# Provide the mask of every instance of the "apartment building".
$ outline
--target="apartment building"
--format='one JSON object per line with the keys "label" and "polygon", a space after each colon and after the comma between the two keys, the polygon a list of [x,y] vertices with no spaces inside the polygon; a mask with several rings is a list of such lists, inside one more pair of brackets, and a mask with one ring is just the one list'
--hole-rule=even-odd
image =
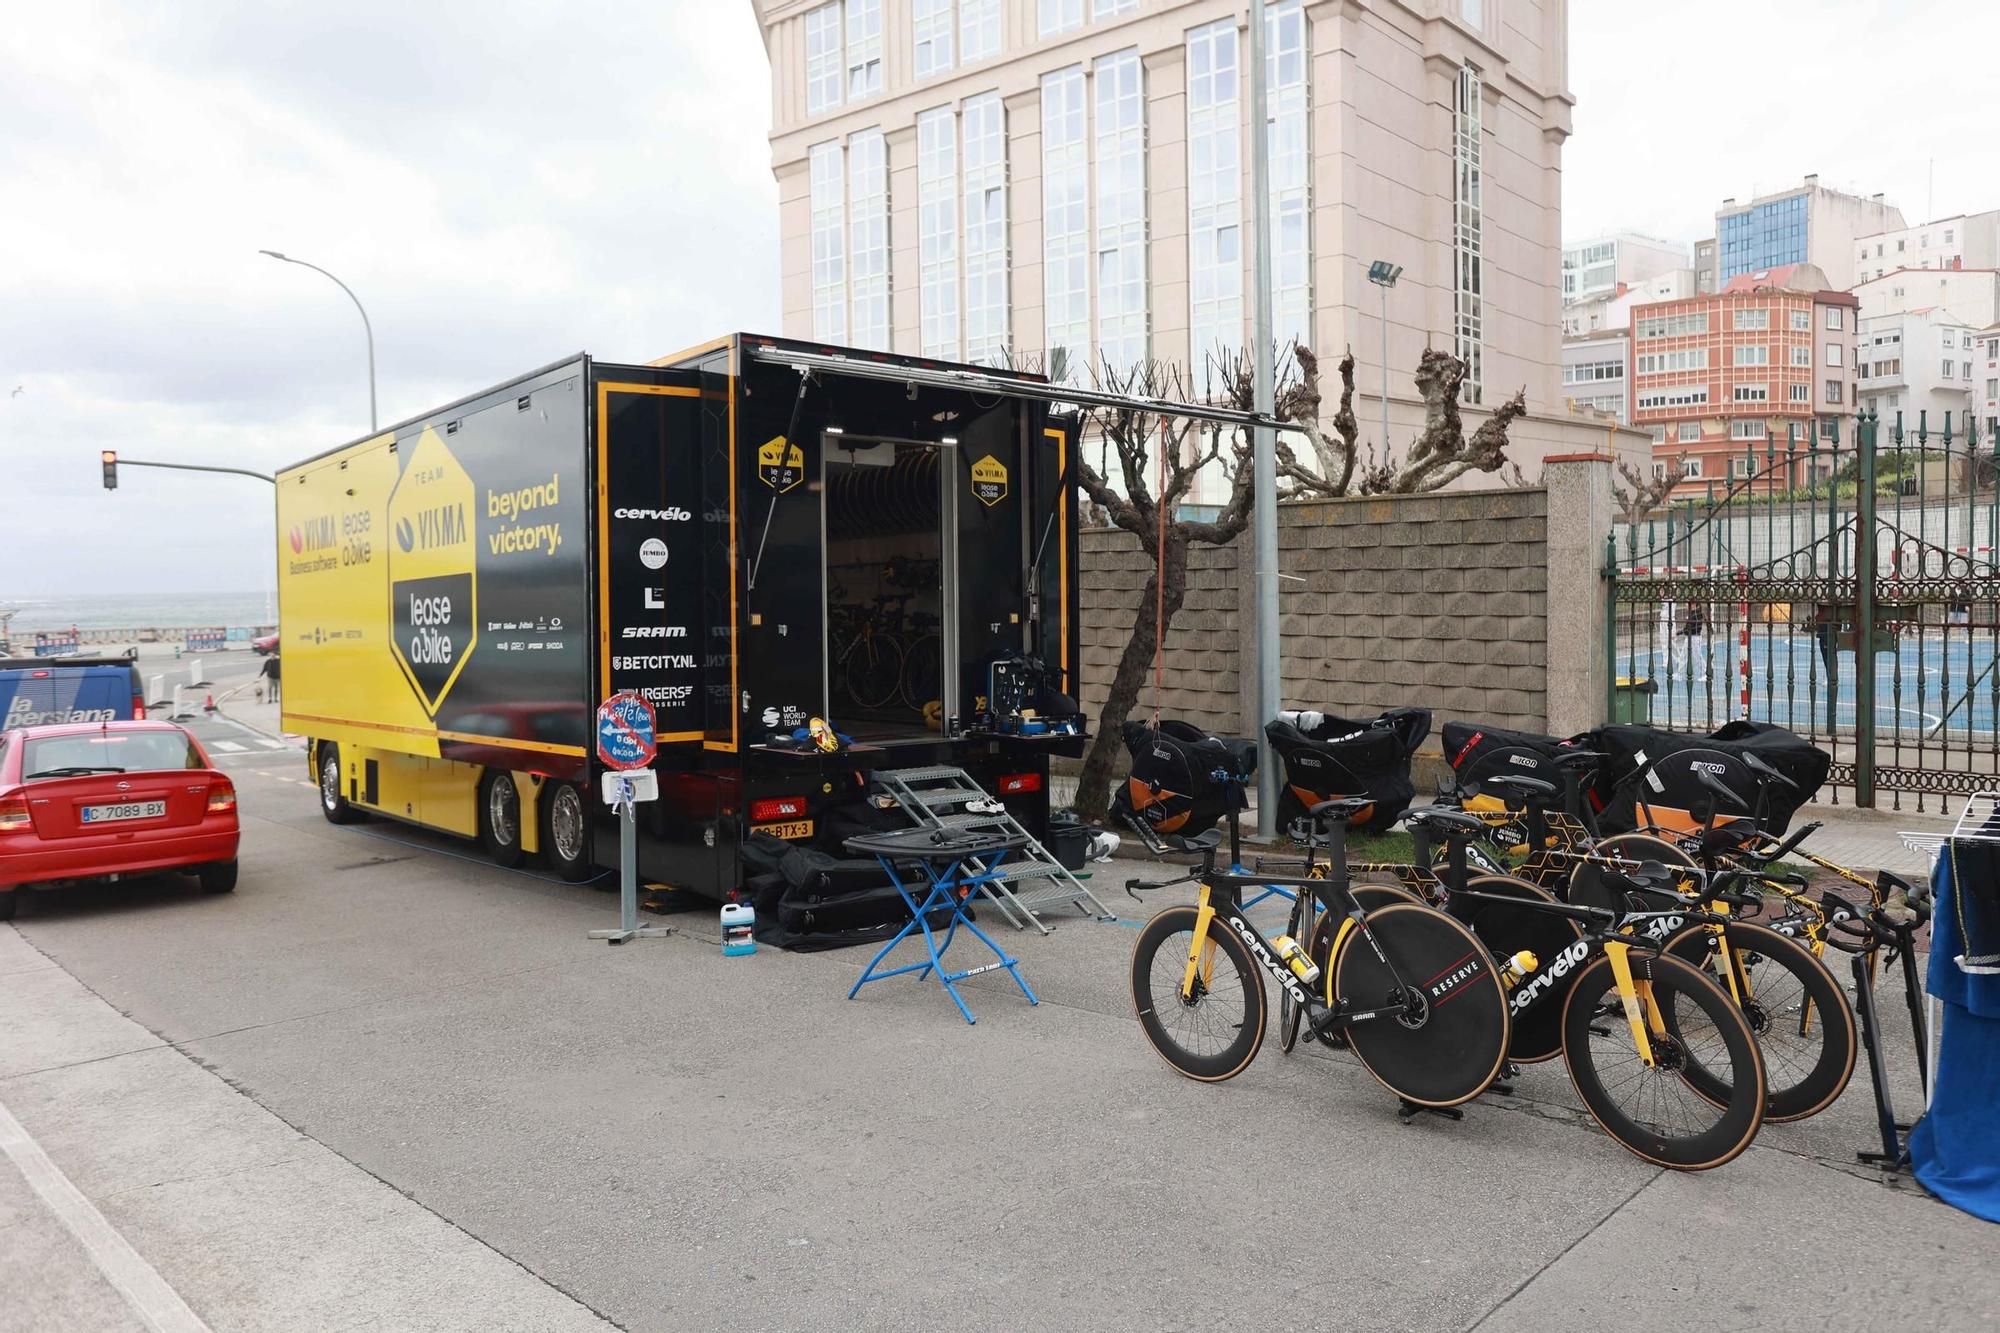
{"label": "apartment building", "polygon": [[1562,346],[1562,374],[1567,408],[1574,414],[1595,413],[1610,417],[1622,425],[1630,425],[1631,341],[1629,329],[1619,328],[1564,339]]}
{"label": "apartment building", "polygon": [[1565,305],[1615,294],[1623,286],[1632,286],[1657,275],[1688,267],[1688,247],[1637,233],[1624,232],[1565,245],[1562,252],[1562,294]]}
{"label": "apartment building", "polygon": [[1769,439],[1806,441],[1814,431],[1828,437],[1852,410],[1858,300],[1851,294],[1833,289],[1823,273],[1809,265],[1794,265],[1737,276],[1715,293],[1643,305],[1633,310],[1633,424],[1652,434],[1656,474],[1678,466],[1688,488],[1720,486],[1749,472],[1747,456]]}
{"label": "apartment building", "polygon": [[1857,284],[1852,288],[1860,303],[1861,316],[1866,321],[1934,307],[1948,310],[1961,321],[1979,329],[2000,318],[2000,269],[1989,268],[1895,269]]}
{"label": "apartment building", "polygon": [[2000,209],[1975,214],[1957,215],[1918,225],[1859,237],[1854,248],[1858,281],[1881,277],[1900,268],[1973,269],[2000,269]]}
{"label": "apartment building", "polygon": [[1566,339],[1603,331],[1630,329],[1630,311],[1637,305],[1692,296],[1698,292],[1697,275],[1693,269],[1683,267],[1666,271],[1632,283],[1620,283],[1614,291],[1564,305],[1561,331]]}
{"label": "apartment building", "polygon": [[1949,422],[1956,438],[1962,438],[1974,403],[1978,336],[1983,326],[1965,322],[1943,307],[1932,306],[1870,317],[1863,313],[1856,351],[1856,393],[1861,407],[1880,416],[1886,432],[1900,423],[1906,431],[1942,432]]}
{"label": "apartment building", "polygon": [[2000,322],[1988,325],[1975,335],[1975,391],[1973,403],[1980,425],[1979,438],[1989,449],[2000,436]]}
{"label": "apartment building", "polygon": [[1351,347],[1359,360],[1357,415],[1371,427],[1379,412],[1382,292],[1366,278],[1375,259],[1403,268],[1386,297],[1392,439],[1409,440],[1423,417],[1410,377],[1426,344],[1447,347],[1467,362],[1467,430],[1494,404],[1525,386],[1531,416],[1513,431],[1530,476],[1540,452],[1596,447],[1563,413],[1559,354],[1560,150],[1569,129],[1566,0],[1267,0],[1267,105],[1248,108],[1246,7],[1242,0],[753,0],[773,69],[772,159],[780,193],[784,333],[947,358],[1039,364],[1063,348],[1070,375],[1091,380],[1151,360],[1195,366],[1248,344],[1252,301],[1249,136],[1258,125],[1269,136],[1272,292],[1276,337],[1334,354]]}
{"label": "apartment building", "polygon": [[1821,186],[1816,175],[1807,175],[1800,186],[1756,197],[1744,205],[1727,198],[1716,212],[1713,251],[1697,246],[1698,256],[1712,255],[1710,290],[1719,291],[1736,276],[1797,264],[1809,264],[1821,270],[1837,289],[1849,289],[1859,278],[1858,237],[1905,228],[1904,216],[1880,194],[1865,197]]}

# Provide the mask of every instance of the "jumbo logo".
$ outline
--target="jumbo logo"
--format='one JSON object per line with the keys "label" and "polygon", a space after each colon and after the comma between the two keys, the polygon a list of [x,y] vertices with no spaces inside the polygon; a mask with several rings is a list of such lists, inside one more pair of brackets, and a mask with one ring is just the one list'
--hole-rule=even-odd
{"label": "jumbo logo", "polygon": [[466,515],[476,508],[478,490],[436,430],[425,429],[389,499],[387,519],[396,540],[389,551],[390,649],[428,713],[435,715],[475,647],[477,630],[474,533]]}

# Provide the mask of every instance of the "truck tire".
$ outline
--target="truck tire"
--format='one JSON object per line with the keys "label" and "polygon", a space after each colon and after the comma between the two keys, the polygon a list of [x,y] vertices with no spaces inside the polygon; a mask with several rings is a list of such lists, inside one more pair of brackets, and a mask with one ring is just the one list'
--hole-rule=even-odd
{"label": "truck tire", "polygon": [[337,744],[328,742],[319,744],[316,752],[317,782],[322,813],[329,822],[338,825],[356,822],[361,816],[360,812],[347,801],[341,790],[341,769]]}
{"label": "truck tire", "polygon": [[481,780],[478,792],[478,828],[481,845],[495,865],[509,869],[517,867],[524,858],[520,796],[511,774],[505,771],[489,770]]}
{"label": "truck tire", "polygon": [[551,780],[544,785],[540,802],[543,822],[541,844],[550,867],[563,879],[572,882],[581,882],[592,877],[596,869],[593,859],[588,804],[577,784]]}

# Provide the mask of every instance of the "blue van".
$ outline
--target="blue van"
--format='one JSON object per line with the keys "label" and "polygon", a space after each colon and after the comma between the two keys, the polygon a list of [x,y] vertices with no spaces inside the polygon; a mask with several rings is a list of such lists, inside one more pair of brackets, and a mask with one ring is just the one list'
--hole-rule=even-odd
{"label": "blue van", "polygon": [[53,665],[37,667],[0,669],[0,731],[47,724],[125,720],[143,716],[143,700],[134,685],[135,672],[131,666],[91,666]]}

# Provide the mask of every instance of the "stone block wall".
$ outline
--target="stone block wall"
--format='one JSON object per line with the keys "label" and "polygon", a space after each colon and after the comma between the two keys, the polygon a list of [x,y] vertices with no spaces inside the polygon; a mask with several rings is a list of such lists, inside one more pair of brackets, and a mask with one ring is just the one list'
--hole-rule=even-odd
{"label": "stone block wall", "polygon": [[[1247,567],[1248,536],[1224,548],[1198,544],[1190,548],[1189,586],[1185,603],[1171,626],[1163,659],[1161,715],[1187,720],[1219,734],[1240,734],[1238,688],[1241,641],[1255,614],[1243,612],[1238,556]],[[1088,529],[1080,535],[1082,707],[1093,718],[1100,714],[1120,654],[1128,640],[1153,562],[1136,537],[1122,529]],[[1155,694],[1150,672],[1134,715],[1150,715]]]}

